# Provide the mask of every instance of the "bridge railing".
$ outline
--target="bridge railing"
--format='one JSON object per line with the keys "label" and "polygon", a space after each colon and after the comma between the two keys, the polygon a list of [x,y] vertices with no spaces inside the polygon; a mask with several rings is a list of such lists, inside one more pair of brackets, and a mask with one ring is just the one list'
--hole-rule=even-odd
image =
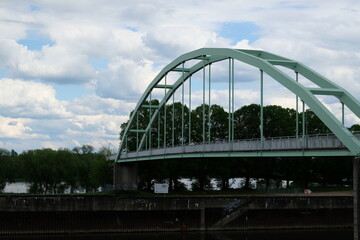
{"label": "bridge railing", "polygon": [[[192,143],[188,145],[146,150],[137,152],[123,152],[120,157],[120,159],[154,156],[158,156],[170,154],[179,154],[222,152],[233,152],[278,151],[301,150],[347,149],[336,136],[332,134],[325,134],[323,135],[310,135],[295,137],[296,136],[264,138],[262,142],[261,139],[249,139],[237,140],[233,142],[219,141],[211,143],[201,144],[203,143]],[[354,135],[360,140],[360,134],[358,133]]]}

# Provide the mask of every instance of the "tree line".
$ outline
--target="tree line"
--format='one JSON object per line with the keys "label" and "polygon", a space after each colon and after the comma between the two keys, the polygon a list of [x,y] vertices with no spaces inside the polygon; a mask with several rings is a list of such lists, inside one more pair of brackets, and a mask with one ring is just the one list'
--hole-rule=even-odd
{"label": "tree line", "polygon": [[36,194],[48,194],[63,193],[67,190],[70,194],[79,190],[87,192],[93,192],[105,184],[112,184],[112,163],[106,159],[111,155],[110,150],[104,147],[98,152],[94,152],[94,148],[90,145],[84,145],[81,147],[76,147],[71,150],[65,148],[56,150],[48,149],[38,149],[25,151],[19,154],[12,150],[10,151],[3,148],[0,149],[0,193],[4,190],[6,182],[10,182],[23,181],[29,183],[30,186],[28,192]]}
{"label": "tree line", "polygon": [[[239,187],[247,189],[252,188],[250,179],[256,179],[263,182],[267,189],[272,181],[279,185],[282,180],[286,181],[288,188],[291,181],[293,186],[308,187],[312,182],[322,186],[335,185],[343,186],[351,184],[352,178],[352,157],[313,157],[301,158],[279,157],[269,158],[221,158],[168,160],[139,162],[139,168],[140,188],[148,191],[152,189],[154,182],[168,181],[170,190],[184,190],[184,185],[180,180],[185,177],[193,180],[192,189],[203,191],[214,187],[210,180],[215,179],[217,187],[221,189],[226,189],[230,187],[232,178],[243,178],[244,182]],[[151,128],[151,132],[153,141],[150,143],[152,148],[181,144],[183,135],[185,144],[192,142],[202,142],[205,138],[205,142],[228,141],[229,131],[229,120],[233,121],[234,139],[248,139],[260,137],[260,105],[254,104],[243,106],[230,114],[222,107],[218,105],[201,105],[190,111],[188,107],[178,102],[166,105],[166,110],[162,109],[157,119]],[[269,105],[263,107],[264,137],[295,136],[298,127],[298,134],[302,135],[302,122],[305,118],[305,134],[327,134],[331,132],[327,126],[308,108],[305,113],[298,113],[298,126],[296,126],[296,110],[275,105]],[[146,129],[149,117],[155,111],[148,108],[141,108],[138,112],[136,118],[129,129]],[[139,140],[134,132],[127,135],[127,151],[135,151]],[[121,124],[120,139],[124,138],[124,131],[129,122]],[[348,129],[352,132],[360,131],[360,124],[355,124]],[[150,102],[145,102],[146,105],[159,105],[158,99]],[[202,134],[205,126],[205,136]]]}

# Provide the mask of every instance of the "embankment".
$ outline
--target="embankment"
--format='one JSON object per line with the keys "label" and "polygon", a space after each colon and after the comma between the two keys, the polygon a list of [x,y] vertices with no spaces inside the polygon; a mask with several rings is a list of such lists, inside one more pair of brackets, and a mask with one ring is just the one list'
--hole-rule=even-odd
{"label": "embankment", "polygon": [[231,230],[270,229],[330,228],[353,227],[353,198],[349,196],[281,196],[231,197],[172,197],[168,196],[160,197],[126,198],[120,196],[106,195],[93,196],[83,195],[31,195],[0,195],[0,234],[23,234],[56,233],[122,232],[161,231]]}

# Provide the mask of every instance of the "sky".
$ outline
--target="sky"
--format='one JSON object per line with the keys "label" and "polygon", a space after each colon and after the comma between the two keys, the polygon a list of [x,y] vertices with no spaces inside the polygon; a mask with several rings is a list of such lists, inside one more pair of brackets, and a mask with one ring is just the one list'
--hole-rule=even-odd
{"label": "sky", "polygon": [[[96,148],[109,147],[115,151],[119,143],[119,128],[121,123],[127,121],[129,114],[148,85],[163,67],[182,54],[204,47],[217,47],[265,50],[301,62],[348,90],[356,99],[360,100],[360,0],[303,0],[299,1],[273,0],[248,1],[244,0],[185,0],[181,1],[165,0],[109,0],[105,1],[97,0],[0,0],[0,148],[13,149],[18,152],[34,149],[49,148],[55,149],[68,148],[90,144]],[[240,79],[236,84],[237,106],[258,102],[258,71],[237,63],[235,79]],[[265,77],[265,103],[294,108],[294,95],[279,87],[276,82]],[[220,65],[214,68],[214,75],[220,80],[214,85],[211,103],[226,104],[227,92],[222,86],[221,73],[227,71]],[[322,102],[340,119],[342,107],[332,98],[322,98]],[[345,123],[349,126],[360,122],[358,118],[345,109]],[[195,97],[194,104],[202,101]]]}

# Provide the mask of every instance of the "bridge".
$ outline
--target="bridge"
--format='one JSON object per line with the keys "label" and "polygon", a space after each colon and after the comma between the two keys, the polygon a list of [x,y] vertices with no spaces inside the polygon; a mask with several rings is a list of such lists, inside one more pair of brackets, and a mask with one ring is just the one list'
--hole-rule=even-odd
{"label": "bridge", "polygon": [[[121,142],[115,159],[114,176],[115,186],[122,188],[136,188],[137,180],[137,161],[190,158],[257,157],[283,157],[340,156],[354,156],[354,221],[355,239],[358,239],[359,221],[359,177],[360,135],[350,132],[345,126],[345,108],[360,119],[360,102],[346,90],[300,62],[271,53],[265,51],[221,48],[202,48],[180,56],[164,67],[147,88],[139,100],[126,126],[121,135]],[[256,139],[235,139],[235,121],[234,117],[235,95],[235,61],[259,70],[259,77],[260,133]],[[295,136],[286,137],[268,138],[264,136],[264,74],[266,74],[285,88],[294,94],[296,111],[296,131]],[[211,96],[215,64],[226,63],[227,69],[227,77],[226,81],[228,93],[228,115],[227,134],[226,138],[214,141],[211,136]],[[188,108],[187,111],[191,112],[195,74],[199,80],[197,87],[202,86],[202,137],[201,142],[194,142],[191,114],[186,115],[185,104]],[[306,133],[305,112],[306,106],[313,111],[332,133],[331,134],[310,136]],[[342,114],[340,120],[323,104],[319,96],[329,96],[335,98],[341,104]],[[175,94],[180,95],[181,103],[181,118],[174,119],[174,104]],[[181,122],[181,128],[174,131],[174,121]],[[307,85],[299,81],[299,76],[311,84]],[[167,104],[172,101],[172,109],[167,109]],[[167,120],[171,122],[171,129],[167,129]],[[140,126],[139,118],[146,122]],[[154,95],[158,100],[155,105],[153,99]],[[185,94],[188,98],[185,103]],[[299,112],[302,112],[300,120]]]}
{"label": "bridge", "polygon": [[[221,157],[225,156],[236,157],[267,156],[360,156],[360,140],[344,126],[344,112],[345,106],[360,119],[360,102],[344,89],[318,73],[301,63],[296,61],[263,51],[255,50],[204,48],[183,55],[179,57],[165,67],[150,84],[140,99],[132,114],[124,131],[118,153],[114,162],[118,163],[130,161],[152,160],[182,157]],[[236,97],[234,89],[235,75],[234,64],[235,60],[260,69],[260,127],[260,134],[259,139],[235,141],[234,136],[234,102]],[[269,140],[264,138],[263,91],[264,72],[294,94],[296,99],[296,136]],[[211,129],[210,114],[205,118],[206,113],[209,109],[205,109],[206,101],[206,91],[208,95],[208,104],[209,108],[211,99],[212,68],[214,64],[223,61],[228,61],[228,124],[226,143],[212,144],[211,139]],[[201,146],[194,145],[191,134],[191,114],[186,120],[184,112],[185,98],[184,89],[187,82],[189,98],[187,102],[191,111],[191,86],[192,76],[198,72],[202,72],[203,100],[202,139]],[[302,112],[307,105],[333,133],[333,137],[311,137],[306,135],[305,114],[302,114],[302,130],[298,129],[299,115],[298,103],[299,99],[302,103]],[[171,115],[174,124],[174,109],[167,109],[166,104],[173,99],[178,89],[180,93],[182,106],[181,120],[180,146],[174,146],[174,131],[170,133],[165,128],[167,115]],[[327,109],[319,99],[318,95],[333,96],[337,98],[342,107],[342,120],[337,119],[332,112]],[[145,108],[148,115],[145,126],[139,130],[139,116]],[[157,105],[152,105],[152,96],[158,94],[158,89],[165,89]],[[307,87],[299,82],[299,75],[310,81],[315,87]],[[136,139],[136,145],[133,153],[129,153],[128,141]],[[170,83],[169,76],[173,73],[178,73],[177,78]],[[283,68],[292,70],[295,74],[292,78]],[[173,134],[169,144],[167,139],[167,134]],[[208,89],[204,88],[207,81]],[[159,121],[163,116],[164,122]],[[154,137],[153,132],[159,135]]]}
{"label": "bridge", "polygon": [[[262,142],[260,138],[236,140],[231,143],[225,141],[221,141],[204,144],[197,144],[193,143],[186,145],[172,147],[151,149],[131,152],[124,151],[120,156],[120,162],[132,162],[150,160],[171,159],[208,157],[206,158],[215,157],[295,157],[330,156],[352,156],[352,154],[334,134],[324,134],[322,135],[308,135],[300,138],[295,136],[289,137],[279,137],[265,138]],[[360,140],[360,134],[354,134],[355,137]]]}

